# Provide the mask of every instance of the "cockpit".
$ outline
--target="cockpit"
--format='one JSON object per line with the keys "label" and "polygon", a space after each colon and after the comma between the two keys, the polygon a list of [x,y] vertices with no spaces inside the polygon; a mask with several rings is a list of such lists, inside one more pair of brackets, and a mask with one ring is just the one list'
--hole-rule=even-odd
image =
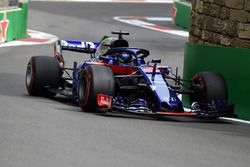
{"label": "cockpit", "polygon": [[114,49],[109,49],[106,53],[100,56],[99,59],[107,63],[117,65],[121,65],[121,64],[125,65],[138,66],[145,64],[144,58],[148,56],[149,55],[149,51],[144,49],[134,48],[112,48]]}
{"label": "cockpit", "polygon": [[118,38],[114,37],[103,37],[98,47],[96,48],[95,57],[102,61],[106,63],[113,64],[119,64],[119,65],[123,64],[128,65],[137,66],[145,64],[144,58],[148,56],[149,55],[149,51],[144,49],[136,48],[129,48],[129,44],[128,41],[122,38],[122,35],[128,35],[129,33],[118,31],[120,32],[112,32],[112,34],[119,34]]}
{"label": "cockpit", "polygon": [[96,48],[95,57],[98,57],[105,54],[109,49],[116,48],[125,47],[129,47],[129,45],[127,41],[127,40],[115,38],[116,37],[108,37],[104,39],[100,42],[100,43],[98,47]]}

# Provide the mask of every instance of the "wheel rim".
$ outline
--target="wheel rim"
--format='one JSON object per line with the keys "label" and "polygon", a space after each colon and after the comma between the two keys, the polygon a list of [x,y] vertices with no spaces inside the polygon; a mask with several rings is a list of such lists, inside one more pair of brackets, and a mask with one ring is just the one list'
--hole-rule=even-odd
{"label": "wheel rim", "polygon": [[196,93],[191,95],[191,103],[194,102],[196,102],[201,100],[203,100],[201,101],[206,100],[206,87],[204,79],[201,76],[197,75],[199,76],[195,76],[193,79],[194,84],[198,84],[199,86],[199,91],[198,89]]}
{"label": "wheel rim", "polygon": [[32,65],[30,63],[27,67],[26,74],[26,83],[27,87],[30,87],[32,79],[33,73]]}
{"label": "wheel rim", "polygon": [[200,84],[201,89],[200,92],[200,97],[202,100],[206,100],[206,87],[204,79],[200,76],[198,77],[197,78],[197,83]]}

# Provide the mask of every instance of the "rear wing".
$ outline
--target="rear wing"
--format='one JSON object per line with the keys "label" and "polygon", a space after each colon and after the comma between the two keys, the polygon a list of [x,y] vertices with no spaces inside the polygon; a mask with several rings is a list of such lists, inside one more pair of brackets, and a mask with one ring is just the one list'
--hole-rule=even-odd
{"label": "rear wing", "polygon": [[62,50],[66,50],[78,52],[83,53],[95,53],[96,49],[99,44],[99,42],[85,42],[79,41],[63,40],[58,40],[57,43],[61,49]]}
{"label": "rear wing", "polygon": [[87,53],[91,54],[95,53],[97,46],[98,48],[99,42],[84,42],[80,41],[62,40],[58,40],[54,45],[54,57],[58,60],[61,67],[64,67],[64,60],[62,54],[62,50],[75,51],[73,52]]}

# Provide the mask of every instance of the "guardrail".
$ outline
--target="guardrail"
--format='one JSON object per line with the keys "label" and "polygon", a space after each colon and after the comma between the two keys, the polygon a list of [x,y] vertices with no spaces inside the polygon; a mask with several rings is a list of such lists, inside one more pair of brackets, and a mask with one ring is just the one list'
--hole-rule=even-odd
{"label": "guardrail", "polygon": [[8,6],[3,6],[3,4],[1,9],[0,7],[0,44],[3,43],[22,38],[26,38],[27,34],[27,17],[28,7],[28,3],[18,3],[18,6],[14,6],[16,5],[16,1],[12,0],[10,0]]}
{"label": "guardrail", "polygon": [[192,0],[187,1],[183,0],[175,0],[173,4],[172,14],[173,22],[176,26],[183,28],[187,30],[189,30],[190,25],[191,13],[192,8],[191,6],[191,2]]}

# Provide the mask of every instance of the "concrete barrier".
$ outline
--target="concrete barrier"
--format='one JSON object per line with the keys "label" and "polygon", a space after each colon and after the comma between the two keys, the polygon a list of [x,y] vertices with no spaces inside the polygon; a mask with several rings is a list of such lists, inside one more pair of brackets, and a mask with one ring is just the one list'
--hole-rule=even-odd
{"label": "concrete barrier", "polygon": [[0,43],[3,43],[8,42],[13,40],[27,37],[27,17],[28,7],[28,3],[20,3],[19,6],[19,8],[7,10],[4,10],[0,11]]}
{"label": "concrete barrier", "polygon": [[[201,71],[210,71],[219,72],[223,74],[226,80],[228,86],[229,94],[229,100],[235,104],[235,113],[237,118],[243,119],[250,120],[250,105],[249,101],[250,89],[250,49],[236,48],[217,46],[200,45],[196,44],[191,44],[187,43],[185,47],[184,64],[184,70],[183,74],[185,79],[191,79],[194,74]],[[186,107],[189,103],[189,99],[187,96],[183,96],[183,100]]]}

